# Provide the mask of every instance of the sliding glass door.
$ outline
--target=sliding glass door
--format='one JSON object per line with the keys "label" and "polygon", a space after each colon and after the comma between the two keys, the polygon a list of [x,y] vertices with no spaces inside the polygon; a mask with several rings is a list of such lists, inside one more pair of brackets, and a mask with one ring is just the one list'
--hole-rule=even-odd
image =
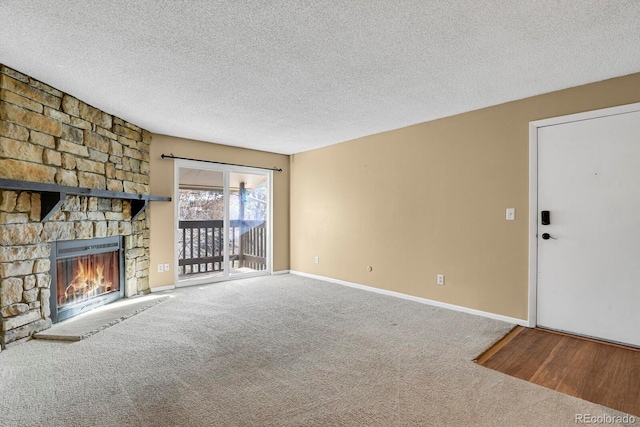
{"label": "sliding glass door", "polygon": [[231,275],[235,275],[259,271],[265,271],[267,267],[267,224],[269,205],[267,176],[254,174],[230,172],[230,203],[229,207],[230,219],[230,247],[229,270]]}
{"label": "sliding glass door", "polygon": [[176,210],[177,224],[176,243],[177,261],[176,282],[179,287],[253,275],[268,274],[271,270],[270,244],[271,240],[271,172],[247,168],[232,167],[181,160],[176,162]]}

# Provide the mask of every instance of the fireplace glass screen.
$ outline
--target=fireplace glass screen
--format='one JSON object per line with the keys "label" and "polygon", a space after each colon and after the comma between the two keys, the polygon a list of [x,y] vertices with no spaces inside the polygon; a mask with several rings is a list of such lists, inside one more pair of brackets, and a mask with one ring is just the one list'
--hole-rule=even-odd
{"label": "fireplace glass screen", "polygon": [[119,252],[111,252],[60,259],[56,260],[57,276],[57,305],[58,311],[95,297],[114,292],[119,292],[119,279],[120,275],[119,268]]}

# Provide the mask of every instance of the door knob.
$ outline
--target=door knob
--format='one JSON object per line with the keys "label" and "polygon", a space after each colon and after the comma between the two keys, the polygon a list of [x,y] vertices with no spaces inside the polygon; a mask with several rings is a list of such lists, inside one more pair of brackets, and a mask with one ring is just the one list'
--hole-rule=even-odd
{"label": "door knob", "polygon": [[551,236],[549,233],[543,233],[541,237],[542,237],[542,239],[546,240],[553,239],[555,240],[556,238]]}

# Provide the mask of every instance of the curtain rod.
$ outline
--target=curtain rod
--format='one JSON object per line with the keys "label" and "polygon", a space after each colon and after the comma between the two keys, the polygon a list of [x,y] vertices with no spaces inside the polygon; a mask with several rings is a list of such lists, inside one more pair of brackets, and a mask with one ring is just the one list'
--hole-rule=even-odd
{"label": "curtain rod", "polygon": [[177,159],[195,161],[210,163],[217,164],[228,165],[232,166],[249,167],[259,169],[271,170],[273,171],[282,172],[283,169],[275,167],[271,168],[255,166],[251,166],[238,164],[214,161],[190,158],[175,156],[172,154],[167,155],[163,154],[161,156],[162,159],[168,158],[173,159]]}

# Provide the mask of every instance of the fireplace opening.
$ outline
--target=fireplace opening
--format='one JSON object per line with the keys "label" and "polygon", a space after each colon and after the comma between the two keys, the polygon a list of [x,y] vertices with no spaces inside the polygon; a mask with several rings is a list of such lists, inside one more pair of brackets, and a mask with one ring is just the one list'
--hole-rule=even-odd
{"label": "fireplace opening", "polygon": [[52,280],[50,305],[52,322],[58,322],[114,301],[124,296],[124,271],[123,242],[121,237],[117,236],[109,238],[55,242],[55,246],[52,250],[51,270]]}

